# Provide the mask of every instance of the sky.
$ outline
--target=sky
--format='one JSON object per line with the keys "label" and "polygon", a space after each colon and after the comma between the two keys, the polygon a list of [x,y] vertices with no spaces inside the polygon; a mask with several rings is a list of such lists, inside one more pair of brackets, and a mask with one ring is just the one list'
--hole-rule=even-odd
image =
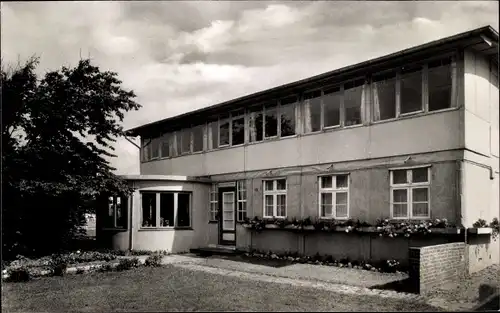
{"label": "sky", "polygon": [[[89,58],[103,70],[110,70],[118,73],[125,89],[133,90],[142,109],[126,113],[123,126],[127,129],[312,76],[489,24],[498,30],[499,18],[498,1],[372,1],[202,1],[50,2],[1,2],[1,54],[4,61],[17,63],[18,59],[24,60],[33,55],[40,55],[41,63],[37,70],[40,74],[66,66],[75,66],[81,58]],[[117,157],[110,161],[119,174],[139,174],[139,150],[125,139],[119,139],[115,146]]]}

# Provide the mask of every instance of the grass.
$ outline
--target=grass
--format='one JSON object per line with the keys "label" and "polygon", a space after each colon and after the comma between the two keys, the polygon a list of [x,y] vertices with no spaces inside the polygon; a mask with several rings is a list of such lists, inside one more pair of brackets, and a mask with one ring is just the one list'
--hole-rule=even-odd
{"label": "grass", "polygon": [[171,265],[158,268],[143,267],[135,270],[121,272],[97,273],[37,279],[26,283],[4,283],[2,287],[2,311],[7,312],[66,312],[169,311],[379,311],[436,311],[436,308],[420,303],[366,296],[338,294],[322,290],[236,278],[179,268]]}

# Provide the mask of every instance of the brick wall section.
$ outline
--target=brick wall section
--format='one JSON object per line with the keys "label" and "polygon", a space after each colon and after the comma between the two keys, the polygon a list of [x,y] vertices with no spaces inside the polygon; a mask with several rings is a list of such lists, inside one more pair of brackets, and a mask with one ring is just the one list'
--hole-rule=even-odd
{"label": "brick wall section", "polygon": [[457,281],[465,276],[466,270],[465,243],[451,243],[417,248],[413,247],[409,248],[409,261],[410,267],[409,271],[410,281],[415,290],[424,295],[430,293],[437,288],[447,283]]}

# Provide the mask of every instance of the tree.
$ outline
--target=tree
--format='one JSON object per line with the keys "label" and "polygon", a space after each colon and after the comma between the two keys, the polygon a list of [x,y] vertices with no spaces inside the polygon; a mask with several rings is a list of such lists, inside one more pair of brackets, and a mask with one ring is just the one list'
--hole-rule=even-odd
{"label": "tree", "polygon": [[116,73],[107,71],[102,72],[88,60],[81,60],[75,68],[63,67],[59,70],[46,73],[42,80],[38,79],[35,70],[40,61],[36,58],[32,58],[24,64],[6,71],[2,63],[1,76],[2,116],[2,213],[3,257],[51,253],[63,248],[81,229],[85,214],[94,207],[97,195],[127,193],[131,191],[125,182],[113,174],[113,169],[105,157],[116,157],[112,144],[123,134],[122,122],[126,111],[139,109],[140,105],[133,101],[135,94],[122,88]]}

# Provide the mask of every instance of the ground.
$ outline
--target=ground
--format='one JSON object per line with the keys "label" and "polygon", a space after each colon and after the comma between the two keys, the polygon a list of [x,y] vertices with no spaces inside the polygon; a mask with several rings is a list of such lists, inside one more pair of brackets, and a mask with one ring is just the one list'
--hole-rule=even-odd
{"label": "ground", "polygon": [[333,293],[329,291],[316,288],[296,286],[275,282],[268,282],[238,277],[215,274],[200,270],[194,270],[169,264],[159,268],[142,268],[125,272],[95,273],[83,275],[69,275],[62,277],[51,277],[38,279],[27,283],[10,283],[2,285],[2,311],[7,312],[72,312],[137,311],[436,311],[436,308],[420,302],[364,295]]}

